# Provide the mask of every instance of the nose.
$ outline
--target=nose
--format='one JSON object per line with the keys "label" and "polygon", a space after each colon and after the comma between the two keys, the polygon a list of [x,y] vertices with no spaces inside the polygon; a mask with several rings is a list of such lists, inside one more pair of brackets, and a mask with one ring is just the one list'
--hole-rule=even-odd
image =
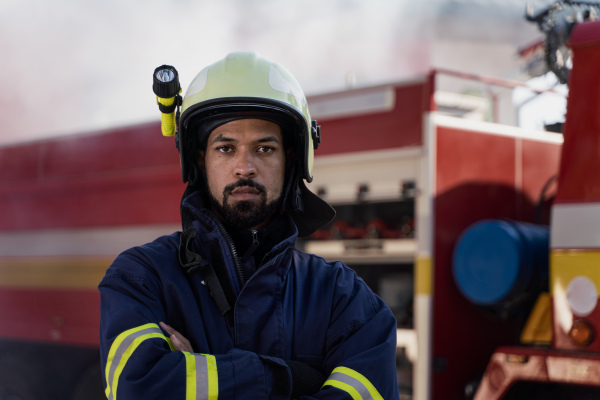
{"label": "nose", "polygon": [[237,178],[248,178],[255,177],[257,172],[255,162],[252,157],[252,153],[246,150],[239,150],[236,155],[234,162],[234,172]]}

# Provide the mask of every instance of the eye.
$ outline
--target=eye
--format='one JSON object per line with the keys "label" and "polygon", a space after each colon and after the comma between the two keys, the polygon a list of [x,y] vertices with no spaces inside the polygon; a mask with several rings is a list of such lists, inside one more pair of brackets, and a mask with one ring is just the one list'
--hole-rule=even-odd
{"label": "eye", "polygon": [[257,152],[262,153],[272,153],[275,151],[275,147],[266,145],[265,145],[258,147]]}
{"label": "eye", "polygon": [[228,153],[234,151],[233,147],[229,145],[223,145],[216,147],[215,150],[220,153]]}

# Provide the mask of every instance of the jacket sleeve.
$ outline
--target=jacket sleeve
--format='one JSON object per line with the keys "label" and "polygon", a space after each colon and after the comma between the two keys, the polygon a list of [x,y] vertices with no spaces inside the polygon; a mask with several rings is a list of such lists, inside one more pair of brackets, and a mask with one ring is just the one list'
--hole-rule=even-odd
{"label": "jacket sleeve", "polygon": [[396,366],[396,342],[397,334],[395,317],[385,303],[369,289],[362,279],[358,278],[352,270],[344,266],[337,272],[330,324],[327,329],[327,348],[324,368],[328,376],[320,391],[311,397],[301,397],[302,400],[315,399],[390,400],[399,399]]}
{"label": "jacket sleeve", "polygon": [[129,251],[118,257],[110,268],[99,286],[101,301],[100,348],[106,397],[110,400],[153,399],[163,398],[187,400],[192,399],[288,399],[291,388],[289,369],[282,360],[236,349],[223,354],[204,354],[173,351],[169,338],[157,323],[166,320],[160,281],[144,264],[151,262],[135,251]]}

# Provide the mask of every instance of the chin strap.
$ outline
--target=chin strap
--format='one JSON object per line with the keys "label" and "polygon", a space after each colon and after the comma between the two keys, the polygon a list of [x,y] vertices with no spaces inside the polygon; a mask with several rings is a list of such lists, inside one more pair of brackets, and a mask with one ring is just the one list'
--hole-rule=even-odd
{"label": "chin strap", "polygon": [[288,177],[285,188],[280,209],[282,214],[284,214],[288,205],[288,199],[293,211],[298,212],[302,212],[304,209],[301,190],[299,184],[301,177],[298,169],[296,163],[293,163],[289,170]]}
{"label": "chin strap", "polygon": [[299,212],[303,212],[304,210],[304,206],[303,202],[302,195],[298,181],[296,180],[293,186],[294,186],[293,195],[293,205],[294,211]]}

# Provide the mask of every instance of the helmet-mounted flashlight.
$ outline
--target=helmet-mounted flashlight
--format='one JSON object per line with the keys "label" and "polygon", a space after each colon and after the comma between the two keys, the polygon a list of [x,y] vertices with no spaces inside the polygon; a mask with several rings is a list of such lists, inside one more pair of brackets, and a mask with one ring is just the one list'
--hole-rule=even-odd
{"label": "helmet-mounted flashlight", "polygon": [[[182,100],[180,95],[181,91],[177,70],[173,67],[168,65],[163,65],[155,69],[153,77],[153,90],[157,98],[157,103],[161,112],[161,129],[164,136],[174,136],[179,118],[179,111],[178,107],[182,104]],[[177,115],[174,114],[177,109]]]}

